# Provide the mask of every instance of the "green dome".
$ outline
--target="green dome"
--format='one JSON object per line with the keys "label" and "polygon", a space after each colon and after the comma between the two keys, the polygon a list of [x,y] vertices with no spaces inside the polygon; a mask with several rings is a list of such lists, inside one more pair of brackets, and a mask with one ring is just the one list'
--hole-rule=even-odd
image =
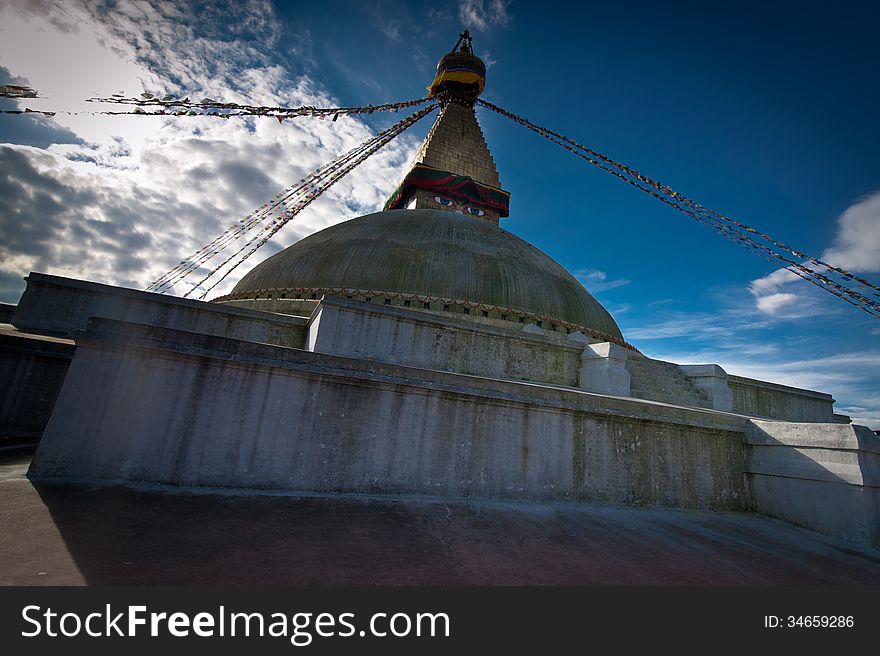
{"label": "green dome", "polygon": [[438,210],[416,209],[386,211],[355,218],[310,235],[264,261],[243,277],[225,299],[266,297],[271,290],[347,288],[389,293],[401,293],[471,302],[506,310],[523,311],[535,316],[585,327],[622,340],[622,334],[612,317],[592,295],[564,268],[537,248],[490,222],[462,214]]}

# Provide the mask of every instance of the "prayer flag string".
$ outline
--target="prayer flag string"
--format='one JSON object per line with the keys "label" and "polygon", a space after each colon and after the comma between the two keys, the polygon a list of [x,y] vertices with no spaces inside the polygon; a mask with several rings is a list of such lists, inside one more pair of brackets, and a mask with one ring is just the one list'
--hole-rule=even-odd
{"label": "prayer flag string", "polygon": [[[152,283],[146,290],[163,293],[253,229],[261,226],[256,234],[230,256],[210,271],[183,296],[188,296],[197,289],[204,289],[200,299],[204,297],[236,268],[267,242],[289,221],[339,180],[398,135],[439,106],[433,103],[364,142],[352,150],[318,169],[298,182],[275,195],[271,200],[244,218],[230,226],[219,236]],[[226,271],[206,289],[201,286],[230,263]]]}
{"label": "prayer flag string", "polygon": [[0,84],[0,97],[9,98],[37,98],[38,96],[37,92],[33,89],[27,86],[6,84]]}
{"label": "prayer flag string", "polygon": [[[598,167],[718,232],[725,238],[738,243],[768,260],[783,264],[789,271],[874,316],[880,318],[880,303],[849,287],[857,282],[860,288],[869,288],[880,291],[880,287],[843,269],[831,265],[775,240],[752,227],[709,209],[667,186],[633,169],[549,129],[542,127],[482,99],[478,99],[477,103],[514,121]],[[824,273],[830,273],[840,276],[844,282],[834,280]],[[807,262],[801,262],[788,258],[787,253]],[[768,243],[776,246],[778,250],[769,247]],[[763,242],[757,240],[752,235],[760,237]]]}
{"label": "prayer flag string", "polygon": [[[261,106],[214,101],[208,98],[195,102],[188,99],[175,99],[168,96],[160,99],[148,94],[141,94],[147,97],[137,98],[116,95],[104,98],[88,98],[87,102],[129,105],[135,105],[135,109],[115,111],[111,110],[80,111],[20,109],[12,110],[4,110],[0,113],[13,115],[36,114],[53,117],[58,114],[73,115],[87,114],[116,116],[121,115],[154,116],[207,116],[226,119],[241,116],[258,116],[274,118],[280,122],[285,120],[302,116],[316,117],[322,120],[330,117],[334,123],[340,116],[360,115],[388,111],[396,112],[403,109],[417,106],[429,101],[428,97],[413,100],[355,107],[332,107],[322,108],[311,106],[290,107],[276,106]],[[26,95],[27,91],[20,91],[10,88],[8,93],[0,93],[0,97],[23,98],[33,98],[37,95]]]}

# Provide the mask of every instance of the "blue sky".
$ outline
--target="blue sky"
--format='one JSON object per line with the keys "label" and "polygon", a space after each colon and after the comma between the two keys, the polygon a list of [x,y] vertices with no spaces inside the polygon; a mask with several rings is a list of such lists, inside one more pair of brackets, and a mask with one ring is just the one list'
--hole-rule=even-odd
{"label": "blue sky", "polygon": [[[707,3],[703,2],[539,3],[520,1],[271,3],[256,0],[237,3],[116,3],[98,6],[55,2],[9,4],[0,18],[0,76],[34,85],[47,97],[28,106],[80,110],[86,96],[150,90],[270,104],[373,104],[422,96],[438,58],[452,46],[464,25],[472,30],[476,51],[489,63],[486,99],[599,150],[677,188],[700,202],[829,261],[880,280],[880,123],[876,119],[880,46],[874,34],[879,12],[864,3]],[[614,315],[627,338],[648,355],[678,362],[717,362],[730,372],[830,392],[838,399],[838,410],[880,429],[880,322],[800,280],[792,280],[774,266],[498,115],[477,111],[512,205],[504,227],[535,244],[577,275]],[[391,115],[319,125],[314,121],[170,119],[61,116],[55,121],[0,116],[0,223],[0,301],[15,302],[27,270],[39,270],[140,287],[295,179],[392,122]],[[380,208],[430,124],[426,120],[282,230],[263,257],[322,227]]]}

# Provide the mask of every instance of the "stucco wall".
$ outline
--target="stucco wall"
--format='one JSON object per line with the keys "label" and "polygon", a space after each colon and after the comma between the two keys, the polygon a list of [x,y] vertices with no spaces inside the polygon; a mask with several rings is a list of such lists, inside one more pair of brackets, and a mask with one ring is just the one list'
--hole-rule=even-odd
{"label": "stucco wall", "polygon": [[17,307],[13,304],[0,303],[0,324],[10,323],[14,312]]}
{"label": "stucco wall", "polygon": [[317,300],[309,299],[284,298],[246,299],[220,301],[217,305],[255,310],[302,317],[309,317],[320,302],[320,297],[316,294]]}
{"label": "stucco wall", "polygon": [[39,439],[49,419],[74,351],[74,344],[68,340],[21,334],[7,326],[0,329],[0,446],[7,440],[34,440]]}
{"label": "stucco wall", "polygon": [[800,422],[834,422],[833,398],[828,394],[771,383],[728,374],[728,384],[733,394],[732,411],[736,413],[785,421]]}
{"label": "stucco wall", "polygon": [[747,508],[743,474],[742,418],[550,387],[443,373],[96,319],[87,334],[77,336],[77,353],[32,467],[32,476],[69,479],[138,480],[197,486],[230,486],[298,490],[545,499],[586,499],[625,503],[652,503],[693,508]]}
{"label": "stucco wall", "polygon": [[746,471],[751,495],[758,510],[825,533],[880,547],[880,440],[868,427],[853,425],[762,421],[751,421],[746,433],[748,452]]}
{"label": "stucco wall", "polygon": [[27,287],[13,315],[12,322],[18,329],[64,336],[75,330],[84,328],[90,316],[96,316],[167,327],[186,331],[296,347],[303,347],[305,334],[305,320],[298,317],[276,315],[193,300],[33,272],[26,277]]}
{"label": "stucco wall", "polygon": [[531,325],[528,332],[489,325],[471,324],[422,312],[400,308],[390,308],[326,296],[309,322],[308,349],[323,353],[371,359],[408,366],[496,378],[542,382],[577,387],[582,352],[587,340],[578,342],[558,333],[545,333]]}

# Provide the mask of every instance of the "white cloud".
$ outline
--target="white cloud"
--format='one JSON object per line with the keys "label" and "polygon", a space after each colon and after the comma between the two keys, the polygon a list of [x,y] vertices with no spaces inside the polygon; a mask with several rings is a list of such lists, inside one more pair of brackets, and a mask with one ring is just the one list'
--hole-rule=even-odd
{"label": "white cloud", "polygon": [[876,192],[862,199],[847,209],[838,219],[838,232],[832,244],[822,255],[823,260],[833,265],[858,272],[880,272],[880,192]]}
{"label": "white cloud", "polygon": [[823,311],[823,304],[816,291],[804,280],[787,268],[779,269],[764,277],[751,281],[749,290],[755,299],[755,307],[762,314],[775,320],[796,320],[813,316]]}
{"label": "white cloud", "polygon": [[765,296],[761,296],[757,298],[757,307],[760,311],[770,315],[778,315],[787,309],[789,310],[800,299],[797,295],[789,293],[776,293]]}
{"label": "white cloud", "polygon": [[[45,149],[25,146],[0,146],[0,293],[5,301],[15,302],[22,286],[13,281],[34,270],[141,288],[295,180],[373,135],[374,130],[359,120],[344,117],[335,122],[303,118],[279,123],[272,119],[239,119],[81,116],[57,116],[57,122],[80,138],[82,143],[54,144]],[[172,3],[122,2],[105,11],[91,3],[54,2],[5,4],[0,11],[0,64],[39,90],[47,99],[28,103],[32,108],[97,109],[82,99],[121,91],[132,96],[145,90],[260,104],[333,106],[340,102],[307,77],[292,77],[271,55],[283,29],[270,4],[263,1],[208,3],[196,17],[186,5]],[[378,210],[398,181],[400,168],[411,159],[417,143],[406,134],[386,146],[298,216],[261,251],[213,292],[227,292],[241,274],[269,254],[316,230],[360,214]]]}
{"label": "white cloud", "polygon": [[608,280],[606,273],[600,270],[592,268],[575,269],[572,273],[591,293],[597,293],[624,286],[632,282],[627,279]]}
{"label": "white cloud", "polygon": [[750,283],[750,290],[758,299],[762,296],[776,293],[782,287],[800,280],[800,277],[788,269],[784,268],[776,271],[762,278],[754,280]]}
{"label": "white cloud", "polygon": [[459,0],[459,18],[465,27],[481,30],[485,32],[495,27],[503,27],[509,24],[510,18],[507,10],[509,5],[509,0]]}
{"label": "white cloud", "polygon": [[[871,273],[880,271],[880,191],[862,199],[844,211],[838,219],[838,231],[831,246],[822,253],[821,259],[829,264],[856,272]],[[798,319],[819,314],[821,304],[815,291],[789,268],[783,268],[750,283],[749,290],[755,298],[756,308],[762,313],[776,319]]]}

